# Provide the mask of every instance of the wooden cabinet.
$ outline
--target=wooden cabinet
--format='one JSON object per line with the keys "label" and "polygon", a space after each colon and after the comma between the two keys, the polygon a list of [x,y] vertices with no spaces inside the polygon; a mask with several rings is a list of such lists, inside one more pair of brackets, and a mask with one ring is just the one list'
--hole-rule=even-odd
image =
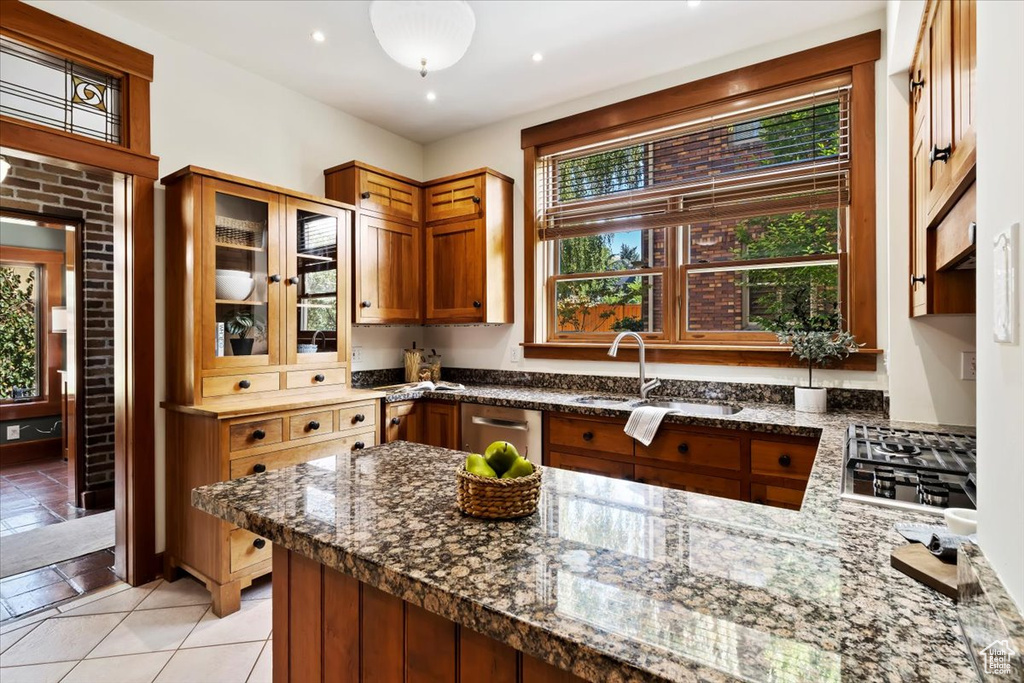
{"label": "wooden cabinet", "polygon": [[449,180],[435,181],[427,186],[425,193],[426,221],[435,223],[454,219],[465,220],[478,218],[484,216],[484,174],[476,173]]}
{"label": "wooden cabinet", "polygon": [[743,500],[741,493],[742,485],[741,480],[703,474],[676,469],[635,465],[634,480],[649,484],[737,500]]}
{"label": "wooden cabinet", "polygon": [[358,161],[351,161],[325,170],[326,193],[328,197],[354,205],[361,210],[402,222],[417,224],[421,221],[422,190],[419,182]]}
{"label": "wooden cabinet", "polygon": [[389,443],[395,441],[408,441],[417,443],[421,441],[420,414],[421,403],[417,401],[403,401],[386,404],[384,410],[384,442]]}
{"label": "wooden cabinet", "polygon": [[975,205],[973,194],[976,160],[976,123],[974,110],[976,54],[975,0],[929,0],[910,74],[911,107],[910,232],[910,316],[975,313],[974,271],[961,266],[972,264]]}
{"label": "wooden cabinet", "polygon": [[603,453],[597,452],[586,455],[564,453],[557,451],[550,451],[547,455],[546,464],[549,466],[582,473],[595,474],[612,478],[634,480],[634,465],[630,463],[602,457]]}
{"label": "wooden cabinet", "polygon": [[384,419],[384,441],[389,442],[401,440],[459,450],[459,404],[454,402],[427,400],[413,400],[386,404],[383,411]]}

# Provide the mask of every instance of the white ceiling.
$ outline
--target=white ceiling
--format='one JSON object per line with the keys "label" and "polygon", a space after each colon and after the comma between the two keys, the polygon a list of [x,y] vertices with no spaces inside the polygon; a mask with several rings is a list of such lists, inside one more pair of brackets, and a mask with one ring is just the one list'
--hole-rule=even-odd
{"label": "white ceiling", "polygon": [[[97,4],[294,90],[418,142],[426,143],[503,119],[709,60],[729,53],[808,32],[880,11],[886,0],[706,0],[693,9],[683,0],[582,1],[554,0],[472,0],[477,22],[476,34],[464,58],[453,67],[424,77],[391,61],[375,41],[369,21],[368,1],[245,1],[97,0]],[[327,41],[318,45],[308,37],[316,28],[326,33]],[[530,57],[536,50],[544,54],[543,62],[534,63]],[[437,101],[427,102],[426,92],[436,91]]]}

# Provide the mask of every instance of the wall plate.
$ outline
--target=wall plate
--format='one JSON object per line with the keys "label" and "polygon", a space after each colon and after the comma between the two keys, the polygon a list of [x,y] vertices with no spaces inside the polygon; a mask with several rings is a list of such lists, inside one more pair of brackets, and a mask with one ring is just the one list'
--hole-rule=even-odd
{"label": "wall plate", "polygon": [[1006,344],[1017,344],[1018,316],[1019,276],[1018,259],[1020,223],[1010,225],[1007,230],[1000,233],[994,238],[993,253],[993,337],[995,342]]}

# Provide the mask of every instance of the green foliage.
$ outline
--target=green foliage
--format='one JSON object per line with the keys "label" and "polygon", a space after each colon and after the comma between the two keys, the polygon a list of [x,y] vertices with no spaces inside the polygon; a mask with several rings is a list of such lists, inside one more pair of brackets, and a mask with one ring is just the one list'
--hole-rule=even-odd
{"label": "green foliage", "polygon": [[558,200],[562,202],[590,198],[645,186],[645,144],[628,147],[576,158],[559,161],[557,167],[557,182]]}
{"label": "green foliage", "polygon": [[808,363],[808,387],[813,387],[813,367],[818,366],[823,366],[835,359],[845,358],[851,353],[858,351],[860,345],[856,343],[854,336],[848,331],[809,330],[791,329],[776,333],[781,344],[791,345],[793,355]]}
{"label": "green foliage", "polygon": [[[649,281],[637,276],[624,276],[565,281],[559,283],[556,290],[557,314],[560,330],[591,331],[599,326],[599,322],[614,317],[613,329],[646,330],[646,325],[641,319],[621,315],[612,309],[642,303],[650,287]],[[613,235],[594,235],[560,240],[560,271],[565,274],[590,272],[601,273],[632,270],[643,267],[642,257],[636,247],[622,243],[617,254],[612,251]],[[591,310],[599,306],[612,307],[592,318]],[[632,325],[635,327],[614,327],[617,325]]]}
{"label": "green foliage", "polygon": [[308,297],[302,302],[310,305],[305,311],[304,330],[321,331],[337,331],[337,302],[336,295],[317,297],[316,293],[327,293],[336,291],[337,271],[334,267],[324,270],[308,272],[304,275],[304,289]]}
{"label": "green foliage", "polygon": [[29,389],[29,395],[38,395],[38,324],[36,319],[35,284],[35,273],[31,272],[24,278],[13,268],[0,266],[0,319],[3,323],[0,327],[0,398],[9,399],[14,397],[14,389]]}
{"label": "green foliage", "polygon": [[244,339],[249,335],[250,331],[254,331],[257,338],[261,339],[265,338],[266,329],[266,325],[265,321],[257,319],[251,309],[247,308],[238,308],[230,312],[223,322],[228,333],[234,335],[240,339]]}
{"label": "green foliage", "polygon": [[816,158],[835,156],[839,151],[839,117],[840,111],[838,101],[828,104],[815,106],[760,119],[758,129],[758,139],[772,154],[761,161],[762,165],[772,165],[782,163],[806,161]]}

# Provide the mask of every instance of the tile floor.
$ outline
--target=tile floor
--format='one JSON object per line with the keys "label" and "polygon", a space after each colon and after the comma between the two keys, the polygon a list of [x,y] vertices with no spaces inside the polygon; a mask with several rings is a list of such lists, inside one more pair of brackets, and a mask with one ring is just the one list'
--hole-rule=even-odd
{"label": "tile floor", "polygon": [[21,532],[93,514],[97,514],[105,510],[87,510],[75,507],[67,503],[67,464],[61,459],[50,459],[6,466],[0,471],[0,536]]}
{"label": "tile floor", "polygon": [[[114,559],[113,549],[106,549],[46,567],[15,575],[0,580],[0,623],[12,618],[28,614],[34,611],[118,582],[112,570]],[[4,542],[0,539],[0,548]]]}
{"label": "tile floor", "polygon": [[159,580],[135,589],[122,583],[97,591],[44,612],[0,626],[0,679],[5,683],[28,681],[35,683],[120,683],[255,683],[271,681],[271,583],[268,575],[243,592],[241,611],[220,620],[209,609],[210,596],[203,585],[185,576],[172,584]]}

